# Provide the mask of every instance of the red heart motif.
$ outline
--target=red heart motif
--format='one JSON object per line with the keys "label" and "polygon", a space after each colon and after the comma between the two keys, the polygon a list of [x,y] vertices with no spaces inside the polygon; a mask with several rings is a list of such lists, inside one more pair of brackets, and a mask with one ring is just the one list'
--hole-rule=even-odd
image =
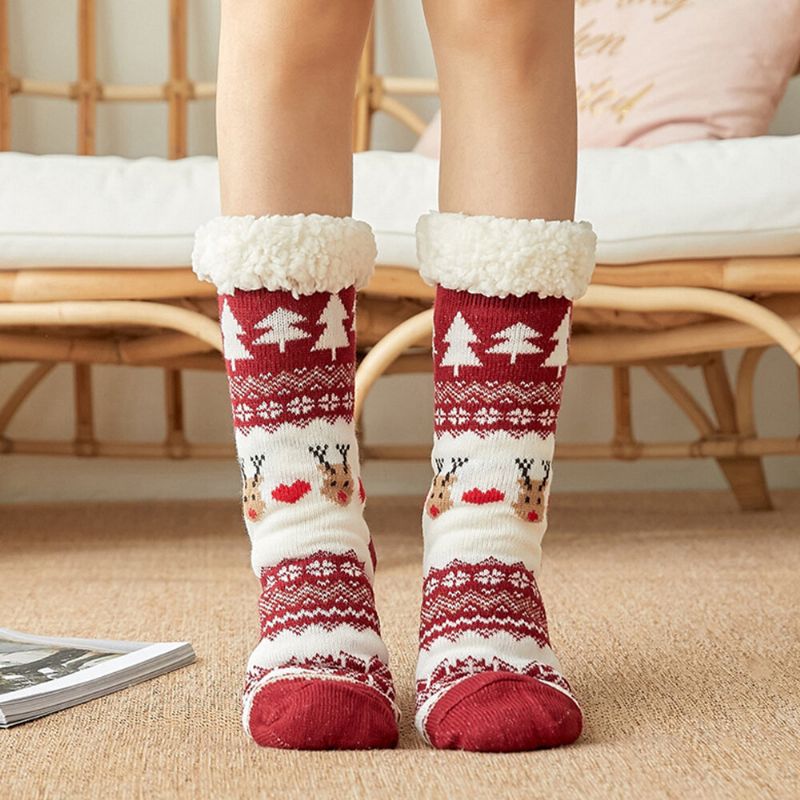
{"label": "red heart motif", "polygon": [[311,485],[306,481],[297,479],[292,485],[281,484],[274,489],[271,494],[272,498],[279,502],[293,504],[297,502],[311,490]]}
{"label": "red heart motif", "polygon": [[476,487],[463,493],[462,497],[462,501],[466,503],[480,505],[502,501],[505,497],[504,493],[494,487],[485,491]]}

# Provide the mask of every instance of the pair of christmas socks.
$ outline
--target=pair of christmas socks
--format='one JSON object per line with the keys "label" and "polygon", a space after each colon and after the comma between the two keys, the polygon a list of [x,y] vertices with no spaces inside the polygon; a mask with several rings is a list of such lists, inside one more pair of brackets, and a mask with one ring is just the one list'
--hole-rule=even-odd
{"label": "pair of christmas socks", "polygon": [[[417,725],[424,738],[435,747],[488,751],[519,751],[570,743],[581,733],[581,713],[549,644],[545,612],[536,582],[551,479],[554,436],[566,363],[572,301],[585,292],[594,264],[594,234],[586,223],[430,214],[421,218],[417,233],[422,276],[436,288],[434,327],[435,437],[432,459],[436,473],[424,509],[425,561],[417,680]],[[197,275],[216,284],[243,491],[243,514],[252,545],[252,566],[263,587],[258,605],[262,637],[249,659],[243,699],[243,724],[254,740],[264,746],[306,749],[382,748],[396,745],[398,712],[373,594],[375,555],[362,512],[365,500],[353,423],[355,352],[355,294],[369,280],[376,254],[371,228],[350,218],[300,216],[218,217],[197,230],[193,260]]]}

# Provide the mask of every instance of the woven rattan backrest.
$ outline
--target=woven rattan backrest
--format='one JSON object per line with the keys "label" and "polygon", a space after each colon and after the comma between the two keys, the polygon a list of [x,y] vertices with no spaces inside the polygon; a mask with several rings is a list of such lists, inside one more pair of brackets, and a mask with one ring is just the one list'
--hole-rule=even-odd
{"label": "woven rattan backrest", "polygon": [[[168,106],[167,156],[179,159],[187,154],[187,115],[189,102],[215,96],[215,83],[192,81],[187,74],[187,0],[169,0],[169,67],[167,79],[162,84],[110,84],[99,80],[96,69],[96,0],[64,0],[75,3],[77,12],[78,60],[76,80],[68,82],[41,81],[11,74],[9,58],[9,0],[0,0],[0,150],[11,150],[11,126],[12,96],[21,95],[61,98],[77,102],[77,153],[88,155],[95,153],[97,104],[104,102],[141,102],[164,101]],[[426,122],[405,102],[404,98],[437,94],[436,80],[376,75],[374,68],[375,38],[371,29],[361,61],[354,103],[354,147],[356,151],[368,149],[370,145],[373,113],[383,111],[417,134],[422,134]],[[800,61],[796,71],[800,75]]]}
{"label": "woven rattan backrest", "polygon": [[[77,153],[88,155],[95,154],[97,105],[106,102],[145,102],[162,101],[168,103],[167,156],[179,159],[187,154],[187,112],[190,101],[215,97],[215,83],[191,80],[187,68],[187,0],[165,0],[169,6],[169,69],[165,82],[158,84],[116,84],[105,82],[98,76],[96,66],[97,33],[96,22],[98,0],[63,0],[75,4],[77,16],[77,72],[75,80],[62,82],[37,80],[13,74],[10,68],[9,4],[25,0],[0,0],[0,150],[12,149],[11,134],[12,96],[59,98],[77,103]],[[371,30],[360,65],[354,105],[354,150],[364,150],[370,146],[372,114],[376,111],[385,111],[418,134],[424,128],[425,122],[395,96],[436,93],[436,81],[399,78],[382,78],[374,74],[374,37]]]}
{"label": "woven rattan backrest", "polygon": [[11,74],[9,56],[9,3],[14,0],[0,0],[0,150],[11,150],[11,129],[12,95],[24,95],[65,99],[77,102],[77,153],[89,156],[95,152],[97,104],[104,102],[128,102],[163,101],[168,104],[167,154],[170,158],[181,158],[187,154],[187,111],[189,101],[214,96],[215,87],[212,82],[194,82],[189,79],[187,71],[187,0],[169,0],[169,67],[167,79],[163,83],[138,85],[105,83],[98,77],[96,69],[96,0],[66,0],[75,3],[77,15],[77,79],[67,82],[41,81]]}

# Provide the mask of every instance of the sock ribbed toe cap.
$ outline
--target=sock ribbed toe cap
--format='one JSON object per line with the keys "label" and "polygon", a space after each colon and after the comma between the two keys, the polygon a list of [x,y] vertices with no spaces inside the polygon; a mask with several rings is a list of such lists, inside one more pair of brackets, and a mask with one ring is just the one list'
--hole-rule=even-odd
{"label": "sock ribbed toe cap", "polygon": [[252,702],[248,723],[251,736],[260,746],[283,749],[314,750],[354,750],[392,748],[397,745],[398,729],[394,714],[388,702],[370,688],[349,682],[302,678],[277,681],[261,688]]}
{"label": "sock ribbed toe cap", "polygon": [[481,752],[516,752],[550,748],[570,744],[579,737],[582,729],[582,714],[575,701],[562,692],[530,677],[507,672],[490,672],[477,674],[460,682],[446,693],[435,705],[426,721],[426,731],[432,746],[441,749],[456,749]]}

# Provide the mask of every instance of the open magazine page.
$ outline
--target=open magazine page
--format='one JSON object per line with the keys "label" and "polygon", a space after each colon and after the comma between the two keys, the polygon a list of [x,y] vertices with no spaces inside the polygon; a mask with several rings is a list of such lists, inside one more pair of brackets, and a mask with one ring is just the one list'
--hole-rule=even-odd
{"label": "open magazine page", "polygon": [[116,642],[118,643],[76,639],[63,639],[34,636],[0,628],[0,695],[31,687],[70,675],[95,666],[105,661],[146,646],[140,643]]}
{"label": "open magazine page", "polygon": [[0,628],[0,727],[30,719],[107,693],[187,664],[194,660],[194,652],[188,642],[156,643],[41,637]]}

